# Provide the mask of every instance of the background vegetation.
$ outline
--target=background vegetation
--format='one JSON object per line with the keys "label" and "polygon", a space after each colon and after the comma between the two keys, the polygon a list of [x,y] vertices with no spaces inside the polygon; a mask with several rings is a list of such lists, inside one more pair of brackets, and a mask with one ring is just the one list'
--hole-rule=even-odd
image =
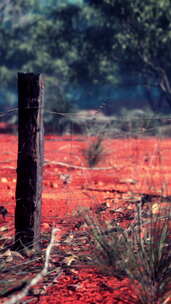
{"label": "background vegetation", "polygon": [[[46,83],[46,107],[48,111],[71,112],[79,108],[100,108],[105,114],[120,113],[122,109],[143,108],[159,113],[163,112],[169,114],[171,103],[171,82],[170,78],[171,62],[170,48],[171,38],[171,5],[169,0],[156,1],[152,0],[135,1],[131,0],[104,0],[100,1],[96,0],[91,1],[85,0],[52,0],[47,2],[42,0],[2,0],[0,6],[0,42],[0,107],[1,111],[16,103],[16,78],[17,72],[31,72],[44,74]],[[48,123],[55,117],[49,113],[46,119]]]}

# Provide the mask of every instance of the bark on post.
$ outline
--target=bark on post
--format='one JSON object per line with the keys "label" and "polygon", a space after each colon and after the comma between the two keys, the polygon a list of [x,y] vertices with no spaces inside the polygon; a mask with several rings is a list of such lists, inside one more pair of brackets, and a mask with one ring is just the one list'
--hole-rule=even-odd
{"label": "bark on post", "polygon": [[22,249],[28,246],[37,250],[39,247],[40,232],[41,210],[42,180],[43,154],[44,139],[43,122],[43,117],[44,87],[42,78],[39,74],[27,73],[18,73],[18,106],[19,110],[18,115],[18,150],[17,173],[16,196],[15,225],[15,245],[16,249]]}

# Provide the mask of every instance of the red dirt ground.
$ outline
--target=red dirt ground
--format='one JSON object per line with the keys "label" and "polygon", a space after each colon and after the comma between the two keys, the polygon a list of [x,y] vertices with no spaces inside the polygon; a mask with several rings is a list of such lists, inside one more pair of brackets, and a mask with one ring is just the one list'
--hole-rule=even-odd
{"label": "red dirt ground", "polygon": [[[171,160],[170,156],[171,144],[171,140],[150,138],[146,139],[106,139],[103,144],[105,149],[104,156],[95,169],[88,169],[85,158],[83,156],[83,151],[93,139],[79,136],[66,136],[62,137],[52,136],[47,136],[45,142],[45,158],[43,188],[42,223],[42,231],[50,231],[53,225],[61,229],[61,234],[65,232],[69,227],[64,225],[66,217],[74,216],[78,207],[92,207],[107,201],[110,207],[132,209],[133,205],[129,200],[131,193],[153,193],[158,194],[171,195]],[[125,301],[114,300],[117,294],[122,298],[128,299],[128,295],[132,292],[129,287],[129,282],[116,280],[116,278],[106,277],[84,269],[70,274],[64,274],[48,288],[46,294],[34,299],[28,303],[50,304],[54,303],[58,304],[63,303],[88,304],[105,303],[103,304],[126,303]],[[14,220],[15,198],[16,174],[17,142],[17,137],[12,135],[0,135],[0,141],[1,145],[0,154],[0,187],[1,199],[0,204],[6,207],[9,213],[6,219],[5,225],[8,226],[8,230],[10,235],[14,234]],[[0,219],[0,227],[4,226],[4,221]],[[119,289],[114,292],[110,287]],[[126,282],[127,288],[121,288]],[[118,191],[125,192],[121,195]]]}

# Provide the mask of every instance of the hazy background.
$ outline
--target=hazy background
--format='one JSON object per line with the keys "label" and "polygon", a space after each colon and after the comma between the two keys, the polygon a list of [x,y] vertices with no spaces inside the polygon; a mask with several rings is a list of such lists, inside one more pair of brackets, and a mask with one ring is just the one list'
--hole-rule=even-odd
{"label": "hazy background", "polygon": [[[46,92],[45,107],[48,111],[52,111],[68,113],[88,109],[98,109],[106,115],[121,115],[132,109],[140,109],[148,113],[154,113],[168,115],[171,111],[171,5],[169,0],[162,0],[158,1],[148,0],[135,1],[131,0],[50,0],[1,0],[0,9],[0,112],[5,111],[10,107],[17,104],[17,72],[24,72],[43,73],[46,84]],[[46,118],[49,123],[53,121],[54,116],[49,113]],[[5,118],[15,120],[14,116]]]}

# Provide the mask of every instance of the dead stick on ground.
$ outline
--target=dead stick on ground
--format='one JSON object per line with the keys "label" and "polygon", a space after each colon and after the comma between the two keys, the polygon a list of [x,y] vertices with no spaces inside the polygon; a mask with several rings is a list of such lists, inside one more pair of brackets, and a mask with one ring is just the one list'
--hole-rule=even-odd
{"label": "dead stick on ground", "polygon": [[29,290],[34,286],[41,280],[42,280],[44,276],[46,276],[48,272],[48,268],[51,251],[53,246],[55,242],[55,233],[60,230],[56,229],[55,227],[52,231],[51,238],[50,242],[46,250],[44,267],[43,267],[42,271],[35,276],[27,285],[27,286],[22,289],[21,292],[16,295],[13,296],[3,304],[14,304],[21,300],[27,295]]}
{"label": "dead stick on ground", "polygon": [[104,168],[98,167],[84,167],[70,164],[62,162],[54,161],[50,161],[46,159],[45,161],[45,165],[48,164],[57,165],[66,167],[75,169],[88,170],[105,170],[120,169],[124,168],[125,167],[113,166]]}
{"label": "dead stick on ground", "polygon": [[[134,201],[134,203],[140,202],[144,204],[144,203],[148,202],[152,202],[152,199],[160,199],[160,202],[171,202],[171,195],[167,196],[165,196],[158,194],[152,194],[137,192],[132,192],[131,195],[134,196],[139,196],[141,197],[136,199],[138,200]],[[99,188],[101,189],[95,188],[86,187],[84,190],[96,192],[108,192],[112,193],[125,194],[129,192],[127,191],[115,189],[105,189]]]}

